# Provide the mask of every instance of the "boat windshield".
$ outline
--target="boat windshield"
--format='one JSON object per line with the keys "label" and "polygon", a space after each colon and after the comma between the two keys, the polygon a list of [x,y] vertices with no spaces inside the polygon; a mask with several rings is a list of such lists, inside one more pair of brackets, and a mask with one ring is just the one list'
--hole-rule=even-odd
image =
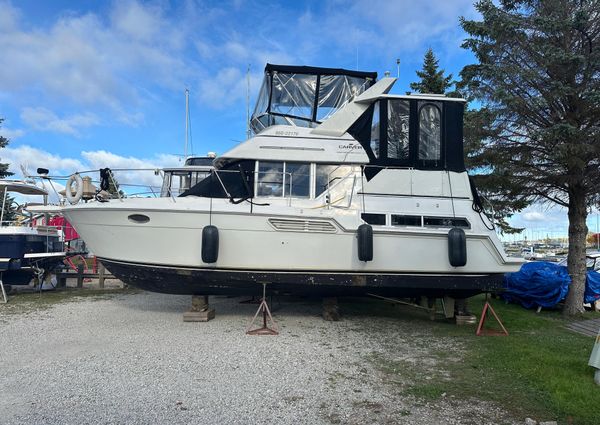
{"label": "boat windshield", "polygon": [[280,124],[313,127],[325,120],[355,97],[363,92],[374,84],[378,75],[374,72],[363,72],[340,69],[310,67],[300,66],[284,66],[267,64],[263,82],[251,120],[251,127],[255,134],[270,126]]}

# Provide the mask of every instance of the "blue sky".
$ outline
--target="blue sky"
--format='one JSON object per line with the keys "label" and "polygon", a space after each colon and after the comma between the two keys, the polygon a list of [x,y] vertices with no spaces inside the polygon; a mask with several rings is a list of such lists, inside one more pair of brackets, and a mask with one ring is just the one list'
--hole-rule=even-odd
{"label": "blue sky", "polygon": [[[404,93],[416,78],[415,70],[420,68],[425,50],[432,47],[446,71],[457,75],[463,66],[473,61],[472,55],[459,47],[465,36],[459,26],[459,16],[477,17],[471,0],[432,1],[335,0],[282,2],[264,1],[105,1],[25,0],[10,2],[0,0],[0,116],[5,118],[0,133],[12,139],[9,147],[0,152],[0,158],[11,163],[11,169],[18,173],[20,164],[25,164],[32,171],[39,166],[50,168],[54,174],[68,174],[77,169],[94,169],[102,167],[144,167],[177,165],[184,150],[185,88],[189,88],[194,153],[224,152],[244,138],[246,126],[246,68],[250,66],[251,102],[253,106],[266,62],[347,68],[396,74],[396,57],[401,59],[401,74],[393,92]],[[565,211],[537,207],[514,218],[517,225],[565,228]]]}

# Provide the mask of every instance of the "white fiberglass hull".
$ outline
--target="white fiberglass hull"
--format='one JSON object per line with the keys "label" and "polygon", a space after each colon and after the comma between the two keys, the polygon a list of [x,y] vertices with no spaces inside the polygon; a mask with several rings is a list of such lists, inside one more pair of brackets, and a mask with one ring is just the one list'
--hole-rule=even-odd
{"label": "white fiberglass hull", "polygon": [[[520,263],[509,263],[487,234],[467,233],[468,262],[464,267],[452,267],[448,260],[447,229],[378,229],[373,234],[373,261],[359,261],[356,229],[361,222],[354,210],[304,209],[270,206],[268,214],[255,206],[251,213],[249,204],[233,205],[224,200],[215,200],[211,213],[208,199],[191,197],[185,198],[152,200],[134,199],[89,206],[81,205],[65,208],[63,213],[97,256],[103,260],[111,271],[130,283],[161,292],[188,293],[227,293],[248,290],[248,284],[259,282],[278,283],[292,293],[291,288],[302,288],[308,292],[330,286],[327,292],[335,288],[343,292],[368,291],[385,284],[386,291],[415,286],[417,291],[446,291],[461,288],[466,290],[485,289],[486,278],[492,287],[497,287],[504,272],[517,270]],[[211,223],[219,230],[218,261],[210,264],[202,262],[202,229]],[[135,214],[147,217],[147,222],[133,222],[130,217]]]}

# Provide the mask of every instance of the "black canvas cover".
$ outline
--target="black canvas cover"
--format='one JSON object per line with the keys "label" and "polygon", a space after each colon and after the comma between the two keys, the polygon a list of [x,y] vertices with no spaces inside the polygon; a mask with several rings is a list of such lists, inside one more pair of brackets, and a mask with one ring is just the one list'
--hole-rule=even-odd
{"label": "black canvas cover", "polygon": [[254,197],[253,189],[254,185],[253,177],[254,165],[254,161],[243,161],[230,164],[225,168],[220,170],[212,170],[210,175],[180,195],[180,197],[195,196],[213,198],[229,198],[233,200],[246,199]]}
{"label": "black canvas cover", "polygon": [[376,81],[377,72],[364,72],[333,68],[326,68],[302,66],[278,65],[267,64],[265,71],[265,77],[251,119],[252,130],[257,133],[270,126],[279,124],[284,125],[292,124],[298,126],[313,127],[325,120],[347,103],[373,85]]}

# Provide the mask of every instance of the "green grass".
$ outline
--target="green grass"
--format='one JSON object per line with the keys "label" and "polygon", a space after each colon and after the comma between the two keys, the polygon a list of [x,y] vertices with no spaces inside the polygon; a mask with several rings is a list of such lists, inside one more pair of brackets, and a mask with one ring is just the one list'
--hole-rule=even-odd
{"label": "green grass", "polygon": [[[564,328],[569,321],[556,311],[543,311],[539,314],[516,305],[507,305],[499,300],[491,300],[492,305],[509,332],[509,336],[475,336],[476,326],[458,326],[442,321],[428,322],[425,314],[417,311],[413,313],[422,327],[432,332],[434,337],[449,338],[461,346],[461,355],[441,350],[431,354],[437,361],[438,376],[434,371],[379,356],[369,358],[403,394],[408,394],[425,401],[438,399],[443,396],[452,396],[464,399],[472,398],[493,401],[520,420],[530,417],[540,420],[556,420],[560,423],[587,424],[600,424],[600,388],[593,383],[594,369],[586,365],[594,343],[594,338],[578,335]],[[476,314],[480,314],[485,301],[482,296],[470,300],[469,307]],[[599,317],[597,313],[590,313],[586,316]],[[490,316],[485,324],[495,321]],[[393,314],[383,312],[384,317]]]}
{"label": "green grass", "polygon": [[16,314],[28,314],[43,310],[50,308],[59,303],[78,301],[84,299],[102,300],[120,294],[130,294],[138,291],[131,288],[103,289],[99,290],[95,289],[85,289],[65,288],[59,290],[43,292],[25,292],[9,295],[9,302],[6,304],[0,304],[0,320],[3,315]]}

